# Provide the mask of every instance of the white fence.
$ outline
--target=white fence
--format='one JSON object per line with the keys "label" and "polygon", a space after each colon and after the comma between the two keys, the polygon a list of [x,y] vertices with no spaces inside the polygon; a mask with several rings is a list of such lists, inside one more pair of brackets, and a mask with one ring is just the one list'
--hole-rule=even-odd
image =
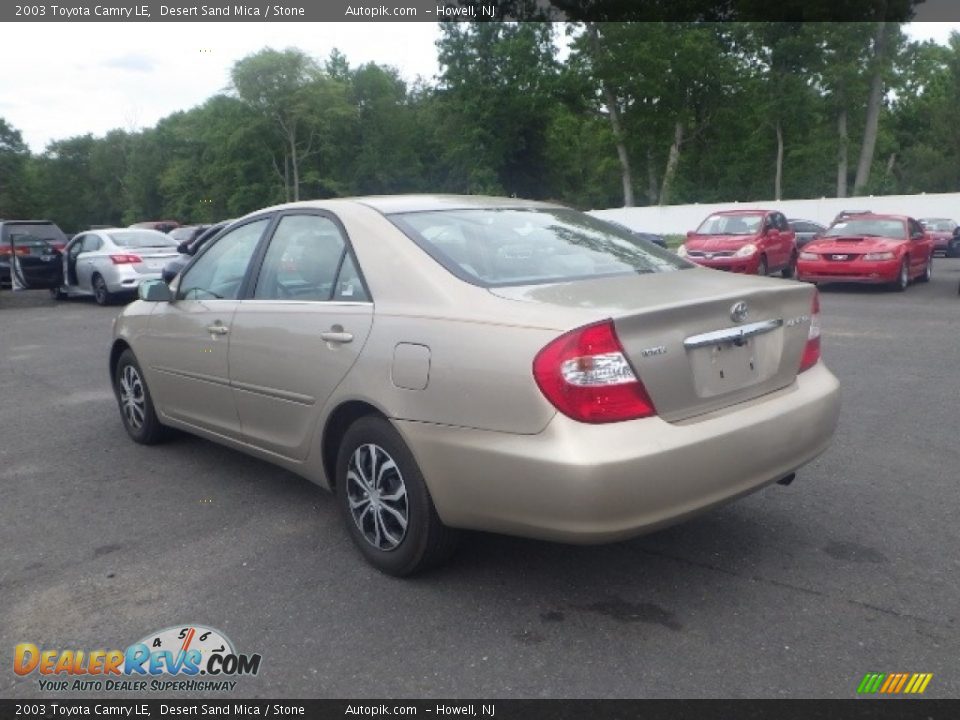
{"label": "white fence", "polygon": [[594,215],[611,219],[634,230],[663,234],[683,234],[694,229],[710,214],[717,211],[744,208],[776,209],[784,213],[788,218],[805,219],[828,225],[840,210],[867,211],[908,215],[916,218],[943,217],[960,221],[960,193],[882,196],[862,196],[850,198],[826,198],[802,200],[772,201],[761,201],[746,203],[726,203],[617,208],[589,211]]}

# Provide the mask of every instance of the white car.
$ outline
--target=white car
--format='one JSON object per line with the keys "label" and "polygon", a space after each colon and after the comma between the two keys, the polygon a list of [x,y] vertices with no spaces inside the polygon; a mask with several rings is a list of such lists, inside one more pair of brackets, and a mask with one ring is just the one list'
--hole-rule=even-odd
{"label": "white car", "polygon": [[133,296],[142,282],[161,278],[163,268],[172,259],[178,257],[177,241],[166,234],[155,230],[126,228],[107,228],[80,233],[72,239],[63,252],[62,265],[62,278],[60,286],[52,291],[59,298],[70,296],[93,296],[98,304],[106,305],[123,295]]}

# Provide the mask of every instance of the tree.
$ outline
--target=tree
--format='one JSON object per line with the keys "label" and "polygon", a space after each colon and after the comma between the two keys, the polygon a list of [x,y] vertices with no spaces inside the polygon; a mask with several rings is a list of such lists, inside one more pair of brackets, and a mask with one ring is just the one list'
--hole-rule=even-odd
{"label": "tree", "polygon": [[30,155],[19,130],[13,127],[4,119],[0,117],[0,219],[27,215],[28,194],[25,190],[26,179],[26,168]]}

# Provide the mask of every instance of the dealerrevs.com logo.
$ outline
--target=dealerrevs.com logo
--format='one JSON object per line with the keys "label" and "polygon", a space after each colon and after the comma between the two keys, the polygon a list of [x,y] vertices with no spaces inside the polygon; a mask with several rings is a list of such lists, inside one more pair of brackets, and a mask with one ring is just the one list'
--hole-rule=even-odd
{"label": "dealerrevs.com logo", "polygon": [[37,673],[40,691],[232,691],[238,683],[237,677],[258,674],[262,655],[237,653],[229,639],[217,630],[199,625],[186,625],[167,628],[147,636],[123,650],[42,649],[35,643],[20,643],[14,649],[14,673],[25,676]]}

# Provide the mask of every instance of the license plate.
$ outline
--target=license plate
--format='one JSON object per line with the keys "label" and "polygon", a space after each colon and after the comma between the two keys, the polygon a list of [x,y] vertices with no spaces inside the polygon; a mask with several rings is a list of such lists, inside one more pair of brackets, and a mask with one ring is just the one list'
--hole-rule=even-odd
{"label": "license plate", "polygon": [[756,338],[747,338],[738,343],[726,342],[699,348],[692,353],[691,359],[693,372],[696,379],[697,393],[700,397],[712,397],[736,390],[753,384],[761,379],[756,353]]}

